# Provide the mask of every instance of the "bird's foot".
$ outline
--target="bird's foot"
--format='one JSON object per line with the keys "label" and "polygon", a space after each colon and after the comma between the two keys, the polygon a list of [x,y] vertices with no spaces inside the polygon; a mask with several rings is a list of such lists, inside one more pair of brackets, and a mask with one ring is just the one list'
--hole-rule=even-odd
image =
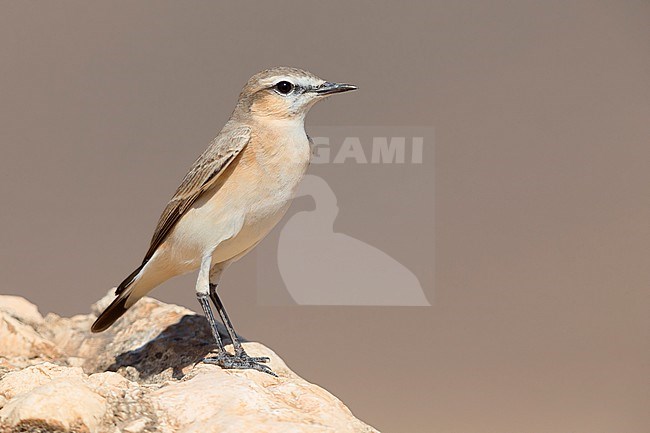
{"label": "bird's foot", "polygon": [[260,362],[265,363],[270,362],[270,358],[265,356],[259,357],[252,357],[247,354],[244,349],[240,346],[239,350],[235,350],[235,357],[237,357],[244,358],[253,362],[259,363]]}
{"label": "bird's foot", "polygon": [[216,357],[204,358],[202,362],[210,364],[215,364],[225,369],[252,369],[269,374],[275,377],[279,377],[267,366],[260,363],[270,362],[270,358],[266,357],[251,357],[243,351],[242,352],[234,355],[226,352],[218,354]]}

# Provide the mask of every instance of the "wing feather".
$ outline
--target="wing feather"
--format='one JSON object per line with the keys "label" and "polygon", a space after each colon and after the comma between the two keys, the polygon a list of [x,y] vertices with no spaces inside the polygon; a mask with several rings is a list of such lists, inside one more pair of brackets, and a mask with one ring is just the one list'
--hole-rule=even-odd
{"label": "wing feather", "polygon": [[[250,140],[250,127],[244,126],[230,127],[226,126],[199,157],[185,176],[180,185],[162,213],[155,230],[148,250],[139,269],[147,263],[185,212],[189,209],[202,193],[211,187],[219,176],[240,153]],[[116,293],[118,295],[128,287],[137,274],[129,277],[118,287]]]}

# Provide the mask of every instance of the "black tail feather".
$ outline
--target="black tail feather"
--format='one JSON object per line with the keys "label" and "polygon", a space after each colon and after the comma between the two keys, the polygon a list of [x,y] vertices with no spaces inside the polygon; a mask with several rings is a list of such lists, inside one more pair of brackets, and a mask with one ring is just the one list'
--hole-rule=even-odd
{"label": "black tail feather", "polygon": [[98,317],[91,327],[91,331],[94,333],[101,332],[108,328],[129,309],[125,305],[129,297],[130,291],[128,290],[131,285],[146,263],[144,263],[130,274],[117,288],[115,294],[118,296],[112,302]]}
{"label": "black tail feather", "polygon": [[121,295],[133,282],[136,277],[140,272],[142,270],[146,263],[144,263],[141,265],[136,269],[120,283],[116,290],[116,295]]}
{"label": "black tail feather", "polygon": [[128,308],[125,305],[128,299],[128,293],[117,297],[98,317],[91,327],[91,331],[94,333],[102,332],[108,328],[127,311]]}

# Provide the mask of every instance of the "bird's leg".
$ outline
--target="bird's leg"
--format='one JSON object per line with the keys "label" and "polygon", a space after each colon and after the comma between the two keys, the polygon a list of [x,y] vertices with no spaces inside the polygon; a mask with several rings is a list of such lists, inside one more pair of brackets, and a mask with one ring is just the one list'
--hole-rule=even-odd
{"label": "bird's leg", "polygon": [[209,323],[211,330],[213,336],[217,344],[217,348],[218,356],[227,355],[220,336],[218,330],[217,324],[214,317],[213,313],[209,304],[208,295],[204,293],[197,293],[197,298],[204,312],[204,314]]}
{"label": "bird's leg", "polygon": [[[258,362],[268,361],[268,357],[267,359],[249,357],[245,352],[235,333],[231,323],[224,310],[221,302],[216,294],[216,284],[210,284],[213,274],[210,270],[211,255],[206,257],[202,261],[196,287],[197,297],[208,321],[217,344],[217,357],[203,358],[203,362],[208,363],[216,364],[225,369],[253,369],[270,374],[270,375],[277,376],[270,368]],[[209,296],[213,300],[231,338],[236,353],[232,355],[225,350],[219,334],[216,322],[208,301]],[[221,268],[217,268],[216,281],[220,275]]]}
{"label": "bird's leg", "polygon": [[210,284],[210,296],[223,322],[231,339],[234,348],[235,356],[251,360],[255,362],[267,362],[271,359],[267,357],[250,357],[245,351],[238,337],[216,290],[217,286],[216,284]]}
{"label": "bird's leg", "polygon": [[216,321],[209,303],[209,272],[211,256],[206,256],[202,261],[196,285],[196,296],[203,310],[205,316],[209,323],[212,333],[217,345],[218,356],[225,356],[227,353],[225,349],[219,333]]}

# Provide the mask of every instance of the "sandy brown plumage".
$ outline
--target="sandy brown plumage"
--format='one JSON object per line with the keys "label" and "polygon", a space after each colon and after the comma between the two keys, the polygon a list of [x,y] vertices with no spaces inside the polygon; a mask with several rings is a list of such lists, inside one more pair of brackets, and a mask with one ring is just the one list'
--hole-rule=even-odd
{"label": "sandy brown plumage", "polygon": [[[354,86],[327,82],[305,71],[284,67],[265,70],[253,76],[245,85],[233,114],[220,133],[194,163],[163,211],[141,265],[118,286],[115,299],[99,316],[91,328],[93,332],[103,331],[115,322],[135,302],[161,283],[175,276],[199,269],[196,287],[197,297],[210,323],[219,351],[216,363],[226,368],[253,368],[269,373],[269,368],[245,355],[216,292],[216,287],[223,270],[257,245],[283,217],[308,166],[310,154],[309,143],[304,127],[305,115],[313,104],[331,94],[355,89]],[[234,357],[223,350],[207,297],[212,300],[236,347]]]}
{"label": "sandy brown plumage", "polygon": [[128,310],[125,306],[126,300],[126,291],[139,273],[156,251],[174,226],[201,194],[212,186],[219,176],[240,153],[250,139],[250,127],[228,123],[220,133],[194,163],[190,171],[186,174],[177,190],[163,211],[155,230],[148,250],[140,266],[125,278],[116,290],[117,297],[100,315],[90,329],[94,332],[100,332],[106,329]]}

